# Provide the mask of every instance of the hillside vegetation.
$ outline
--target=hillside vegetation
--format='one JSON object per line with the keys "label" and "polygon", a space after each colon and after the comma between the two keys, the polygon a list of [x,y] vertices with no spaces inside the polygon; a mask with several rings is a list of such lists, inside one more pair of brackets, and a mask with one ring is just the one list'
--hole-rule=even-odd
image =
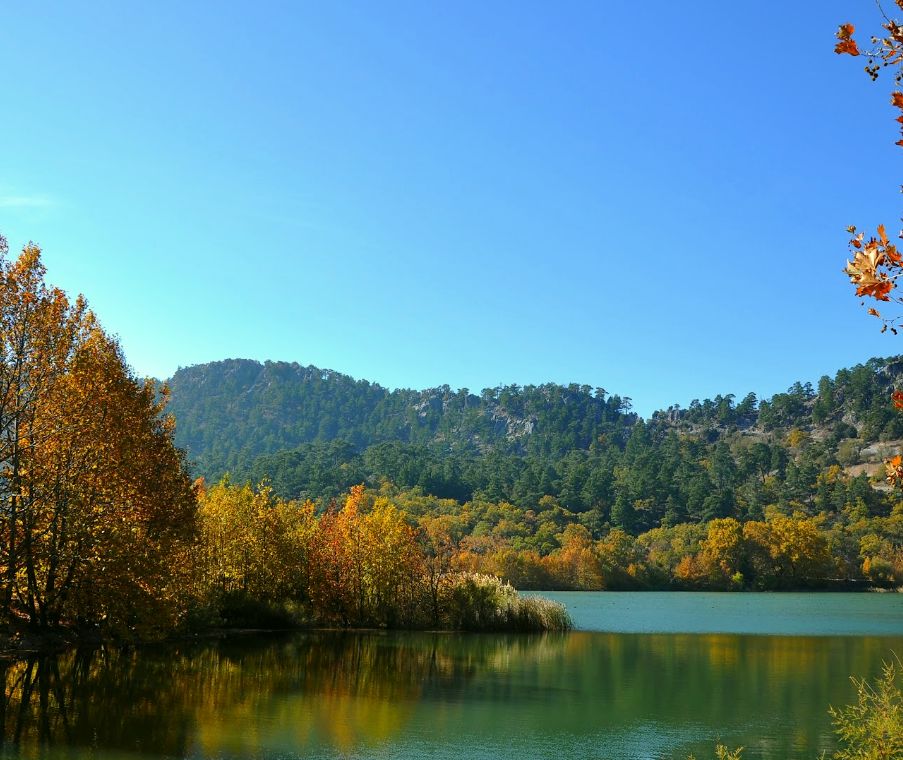
{"label": "hillside vegetation", "polygon": [[[275,496],[314,501],[321,512],[355,485],[364,483],[374,496],[388,498],[421,526],[442,520],[459,568],[499,575],[522,587],[596,588],[609,587],[796,587],[838,582],[903,583],[903,513],[884,478],[883,459],[896,453],[903,434],[903,416],[893,408],[889,395],[903,376],[903,361],[877,358],[812,384],[797,382],[768,400],[728,395],[668,408],[642,420],[630,410],[629,399],[583,385],[504,386],[474,394],[445,387],[423,391],[391,391],[329,371],[295,365],[234,360],[180,370],[172,380],[171,410],[177,418],[177,442],[186,447],[197,473],[214,482],[228,471],[233,482],[269,483]],[[805,561],[785,545],[815,536]],[[584,557],[582,570],[561,557]],[[731,545],[712,549],[719,539]]]}

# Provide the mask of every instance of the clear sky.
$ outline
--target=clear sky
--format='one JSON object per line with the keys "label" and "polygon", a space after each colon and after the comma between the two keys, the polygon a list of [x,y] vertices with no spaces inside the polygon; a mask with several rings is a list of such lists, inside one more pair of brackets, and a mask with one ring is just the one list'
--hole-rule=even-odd
{"label": "clear sky", "polygon": [[89,300],[138,373],[166,378],[180,366],[232,357],[287,360],[329,368],[393,387],[485,387],[511,383],[580,382],[632,397],[640,413],[721,393],[768,395],[874,356],[903,353],[903,337],[880,336],[845,280],[846,225],[898,224],[900,154],[888,79],[870,84],[859,61],[832,54],[836,24],[852,20],[862,32],[879,30],[871,0],[784,2],[413,2],[405,3],[3,3],[0,9],[0,228],[14,250],[31,238],[43,247],[50,281]]}

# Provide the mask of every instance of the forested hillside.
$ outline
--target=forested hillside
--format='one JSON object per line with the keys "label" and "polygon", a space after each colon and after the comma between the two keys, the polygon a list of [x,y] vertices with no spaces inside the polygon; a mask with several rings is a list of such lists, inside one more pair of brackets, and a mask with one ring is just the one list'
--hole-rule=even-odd
{"label": "forested hillside", "polygon": [[755,518],[768,504],[796,502],[837,509],[852,498],[874,511],[884,496],[863,473],[874,473],[894,446],[880,443],[903,438],[903,416],[894,410],[888,395],[903,372],[903,361],[883,358],[821,378],[816,386],[796,381],[786,392],[760,402],[751,393],[737,403],[731,394],[670,408],[643,420],[630,412],[629,399],[580,385],[504,386],[474,394],[465,389],[389,390],[335,372],[293,364],[231,360],[179,370],[170,382],[178,443],[186,448],[197,472],[214,481],[228,471],[236,480],[269,480],[282,497],[332,498],[359,482],[375,486],[384,482],[463,502],[478,498],[493,502],[506,501],[534,510],[551,499],[566,510],[583,515],[592,528],[610,523],[634,532],[665,524],[733,516]]}
{"label": "forested hillside", "polygon": [[170,381],[178,442],[187,447],[197,473],[214,482],[227,472],[235,483],[269,483],[278,498],[312,500],[321,513],[357,483],[367,485],[371,499],[388,498],[425,531],[445,535],[459,568],[493,573],[525,587],[727,587],[737,582],[764,587],[799,587],[831,578],[891,583],[903,580],[903,505],[885,481],[884,461],[901,450],[903,415],[894,408],[889,394],[903,379],[903,360],[875,359],[812,384],[798,382],[771,398],[720,396],[661,411],[644,420],[630,411],[629,400],[584,386],[507,386],[472,394],[465,390],[391,391],[329,371],[295,365],[234,360],[182,370]]}
{"label": "forested hillside", "polygon": [[503,386],[474,395],[466,388],[454,391],[447,386],[419,391],[389,389],[328,370],[280,362],[229,360],[181,369],[168,381],[172,391],[170,409],[178,421],[178,442],[188,450],[198,472],[215,479],[227,471],[246,471],[253,457],[307,444],[343,441],[358,451],[375,444],[390,442],[428,446],[436,452],[480,454],[494,452],[558,457],[576,449],[586,449],[602,434],[619,438],[638,418],[629,412],[629,400],[583,385]]}

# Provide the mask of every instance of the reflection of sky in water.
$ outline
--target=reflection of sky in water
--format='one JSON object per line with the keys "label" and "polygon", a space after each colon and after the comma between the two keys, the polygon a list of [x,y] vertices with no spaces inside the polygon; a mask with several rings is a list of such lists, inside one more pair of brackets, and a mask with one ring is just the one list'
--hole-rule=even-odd
{"label": "reflection of sky in water", "polygon": [[564,602],[579,630],[634,633],[728,633],[774,635],[868,635],[903,636],[903,593],[805,593],[633,592],[588,593],[584,592],[523,592],[527,595],[541,595]]}

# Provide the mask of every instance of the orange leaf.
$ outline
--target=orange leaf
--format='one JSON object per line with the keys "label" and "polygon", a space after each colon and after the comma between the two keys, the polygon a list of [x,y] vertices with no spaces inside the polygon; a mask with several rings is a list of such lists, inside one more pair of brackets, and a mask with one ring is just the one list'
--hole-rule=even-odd
{"label": "orange leaf", "polygon": [[903,92],[897,91],[892,92],[892,105],[899,108],[903,109]]}
{"label": "orange leaf", "polygon": [[[895,390],[891,396],[895,408],[899,409],[903,409],[903,391]],[[900,464],[901,458],[899,456],[895,458],[900,461],[896,464]]]}
{"label": "orange leaf", "polygon": [[903,457],[898,455],[890,459],[885,461],[886,479],[889,484],[896,486],[903,480]]}
{"label": "orange leaf", "polygon": [[855,30],[854,24],[847,23],[839,26],[836,36],[838,39],[845,40],[850,39]]}
{"label": "orange leaf", "polygon": [[860,55],[856,42],[851,38],[854,31],[853,24],[842,24],[838,29],[836,36],[839,41],[835,47],[835,53],[840,54],[848,54],[854,56]]}
{"label": "orange leaf", "polygon": [[844,40],[837,43],[834,50],[835,54],[848,54],[852,56],[856,56],[860,55],[857,44],[854,40]]}
{"label": "orange leaf", "polygon": [[856,291],[856,296],[869,296],[882,301],[889,301],[890,299],[887,294],[894,288],[893,283],[888,280],[878,280],[878,281],[860,285]]}

